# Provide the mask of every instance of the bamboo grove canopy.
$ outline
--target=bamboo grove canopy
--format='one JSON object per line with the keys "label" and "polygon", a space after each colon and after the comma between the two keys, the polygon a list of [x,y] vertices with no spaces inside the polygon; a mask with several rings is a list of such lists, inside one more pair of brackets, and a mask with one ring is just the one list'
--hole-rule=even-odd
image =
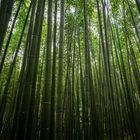
{"label": "bamboo grove canopy", "polygon": [[140,140],[140,0],[0,0],[0,140]]}

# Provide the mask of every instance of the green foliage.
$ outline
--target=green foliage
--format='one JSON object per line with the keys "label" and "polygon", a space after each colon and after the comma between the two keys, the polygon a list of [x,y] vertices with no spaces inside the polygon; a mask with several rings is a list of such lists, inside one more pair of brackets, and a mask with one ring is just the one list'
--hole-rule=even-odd
{"label": "green foliage", "polygon": [[[3,42],[2,51],[0,58],[0,64],[2,64],[2,58],[4,58],[4,52],[6,51],[6,56],[4,60],[3,67],[0,73],[0,139],[18,139],[25,140],[26,138],[33,139],[43,139],[44,135],[49,140],[53,134],[53,139],[60,140],[86,140],[95,139],[104,140],[134,139],[138,140],[140,136],[140,117],[140,51],[140,16],[134,0],[73,0],[66,0],[64,5],[63,0],[57,2],[57,18],[55,19],[56,14],[55,10],[56,6],[56,1],[52,1],[52,11],[47,9],[48,3],[43,6],[44,0],[33,0],[29,16],[21,42],[20,39],[26,16],[30,6],[31,0],[23,0],[14,27],[11,37],[8,44],[8,49],[6,50],[6,46],[12,25],[20,0],[15,0],[14,3],[12,13]],[[12,66],[17,48],[20,42],[20,48],[14,65]],[[57,26],[55,32],[55,20],[57,20]],[[13,69],[10,76],[11,66]],[[52,15],[49,20],[48,15]],[[38,8],[37,3],[41,4]],[[0,13],[1,15],[6,13]],[[53,128],[53,132],[50,130]],[[43,23],[41,22],[43,18]]]}

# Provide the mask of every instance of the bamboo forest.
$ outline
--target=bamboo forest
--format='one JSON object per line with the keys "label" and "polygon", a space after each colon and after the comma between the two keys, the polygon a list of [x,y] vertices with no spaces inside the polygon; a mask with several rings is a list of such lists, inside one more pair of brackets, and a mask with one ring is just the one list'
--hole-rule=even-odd
{"label": "bamboo forest", "polygon": [[140,140],[140,0],[0,0],[0,140]]}

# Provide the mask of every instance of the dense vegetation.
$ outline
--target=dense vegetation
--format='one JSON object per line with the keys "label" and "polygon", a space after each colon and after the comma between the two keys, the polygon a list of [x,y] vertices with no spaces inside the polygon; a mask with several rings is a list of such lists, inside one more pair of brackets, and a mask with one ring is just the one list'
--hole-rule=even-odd
{"label": "dense vegetation", "polygon": [[0,0],[0,140],[140,140],[140,0],[46,0]]}

